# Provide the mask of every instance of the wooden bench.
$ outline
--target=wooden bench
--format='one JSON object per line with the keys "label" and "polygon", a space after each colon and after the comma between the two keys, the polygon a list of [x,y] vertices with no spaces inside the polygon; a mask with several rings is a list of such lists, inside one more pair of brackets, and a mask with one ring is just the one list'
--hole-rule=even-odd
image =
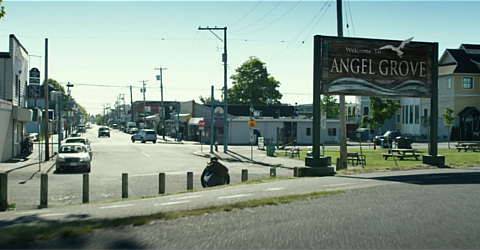
{"label": "wooden bench", "polygon": [[[394,154],[394,157],[401,159],[399,160],[404,160],[404,158],[408,158],[413,157],[417,160],[419,160],[420,155],[410,154],[406,155],[400,154]],[[389,157],[392,157],[392,154],[383,154],[383,158],[384,156],[386,161]]]}
{"label": "wooden bench", "polygon": [[300,149],[298,148],[293,148],[286,150],[285,155],[285,156],[296,157],[294,156],[299,157],[300,157]]}
{"label": "wooden bench", "polygon": [[350,152],[352,153],[347,152],[347,163],[350,162],[351,162],[353,166],[358,165],[360,164],[358,163],[363,163],[363,165],[366,165],[366,156],[364,155],[360,155],[356,152]]}

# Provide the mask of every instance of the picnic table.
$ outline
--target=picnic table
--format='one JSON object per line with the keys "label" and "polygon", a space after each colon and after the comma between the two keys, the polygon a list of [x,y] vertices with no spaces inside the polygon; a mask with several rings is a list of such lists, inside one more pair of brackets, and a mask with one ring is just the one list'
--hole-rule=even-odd
{"label": "picnic table", "polygon": [[291,149],[286,149],[285,154],[285,156],[296,157],[294,156],[300,157],[299,152],[300,154],[300,149],[298,148],[289,148]]}
{"label": "picnic table", "polygon": [[480,144],[477,142],[459,142],[457,143],[459,144],[455,145],[459,153],[463,148],[464,152],[468,152],[466,151],[471,150],[475,152],[478,150],[480,151]]}
{"label": "picnic table", "polygon": [[389,149],[389,153],[387,154],[383,154],[383,158],[384,156],[386,161],[389,157],[392,157],[392,152],[393,154],[393,156],[398,158],[401,160],[403,160],[405,158],[409,158],[411,157],[417,159],[415,160],[419,160],[420,155],[415,154],[415,150],[413,149]]}
{"label": "picnic table", "polygon": [[350,162],[351,162],[353,166],[358,165],[363,162],[363,165],[366,165],[366,157],[367,156],[358,154],[358,152],[347,152],[347,163]]}

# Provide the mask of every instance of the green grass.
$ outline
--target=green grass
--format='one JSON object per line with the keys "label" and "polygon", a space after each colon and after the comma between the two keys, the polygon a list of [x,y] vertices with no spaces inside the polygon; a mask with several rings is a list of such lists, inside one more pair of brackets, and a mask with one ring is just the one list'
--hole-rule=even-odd
{"label": "green grass", "polygon": [[[413,158],[407,158],[404,160],[400,160],[396,157],[397,166],[392,158],[384,159],[383,154],[388,152],[388,150],[379,148],[375,149],[369,149],[368,146],[362,148],[362,154],[366,156],[366,164],[363,169],[351,169],[338,171],[338,173],[349,173],[368,172],[382,170],[404,170],[422,168],[436,168],[433,166],[426,165],[422,163],[421,156],[418,161]],[[449,167],[465,167],[480,166],[480,153],[471,151],[465,152],[459,152],[454,148],[451,149],[438,149],[438,155],[442,155],[445,156],[445,165]],[[325,149],[325,157],[331,157],[332,165],[335,166],[337,157],[339,159],[339,149]],[[306,152],[312,149],[304,149],[300,151],[300,157],[292,158],[301,161],[305,161]],[[424,155],[428,155],[428,149],[419,149],[415,150],[415,154]],[[286,157],[284,151],[275,152],[275,156],[282,157]],[[360,153],[360,149],[349,149],[348,152],[356,152]]]}
{"label": "green grass", "polygon": [[100,229],[124,226],[138,226],[150,223],[156,220],[168,220],[191,216],[201,215],[201,214],[221,212],[270,205],[278,205],[298,201],[317,198],[325,196],[345,193],[344,189],[334,191],[326,191],[276,197],[271,197],[246,201],[237,203],[218,206],[213,206],[190,210],[159,213],[143,216],[137,216],[125,218],[91,220],[71,222],[45,221],[41,221],[33,225],[15,225],[10,227],[4,228],[0,230],[0,245],[4,247],[21,242],[27,242],[62,237],[69,237],[94,232]]}

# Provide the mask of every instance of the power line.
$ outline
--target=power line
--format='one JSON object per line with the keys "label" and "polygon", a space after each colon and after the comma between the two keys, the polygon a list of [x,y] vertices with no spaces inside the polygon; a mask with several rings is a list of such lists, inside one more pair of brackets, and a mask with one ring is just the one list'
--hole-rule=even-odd
{"label": "power line", "polygon": [[247,29],[248,28],[256,24],[262,20],[270,14],[274,9],[278,7],[278,5],[282,3],[282,1],[281,1],[277,4],[261,18],[253,23],[249,25],[248,26],[236,31],[236,32]]}
{"label": "power line", "polygon": [[353,20],[351,11],[350,6],[350,2],[351,1],[347,0],[347,4],[350,15],[350,19],[352,24],[353,34],[354,37],[356,37],[354,25],[354,21]]}
{"label": "power line", "polygon": [[238,20],[236,21],[232,24],[228,25],[228,27],[230,27],[234,25],[245,18],[247,16],[255,9],[263,2],[263,0],[261,1],[256,5],[242,17]]}
{"label": "power line", "polygon": [[243,34],[250,34],[264,29],[268,27],[274,23],[281,19],[285,16],[297,6],[301,1],[298,1],[296,4],[285,13],[281,16],[275,20],[263,27],[253,31],[246,33]]}

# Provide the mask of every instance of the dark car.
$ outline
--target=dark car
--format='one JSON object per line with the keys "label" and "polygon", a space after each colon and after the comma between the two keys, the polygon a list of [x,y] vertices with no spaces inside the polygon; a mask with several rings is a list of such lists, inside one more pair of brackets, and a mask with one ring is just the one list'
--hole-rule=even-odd
{"label": "dark car", "polygon": [[77,126],[77,133],[85,133],[86,131],[86,130],[85,126],[82,125],[78,125],[80,126]]}
{"label": "dark car", "polygon": [[375,136],[376,145],[380,145],[382,139],[386,140],[390,143],[394,142],[397,137],[401,136],[401,132],[397,131],[387,131],[384,135],[380,136]]}
{"label": "dark car", "polygon": [[105,136],[110,137],[110,129],[107,127],[100,127],[98,130],[98,137],[100,138],[101,136]]}

